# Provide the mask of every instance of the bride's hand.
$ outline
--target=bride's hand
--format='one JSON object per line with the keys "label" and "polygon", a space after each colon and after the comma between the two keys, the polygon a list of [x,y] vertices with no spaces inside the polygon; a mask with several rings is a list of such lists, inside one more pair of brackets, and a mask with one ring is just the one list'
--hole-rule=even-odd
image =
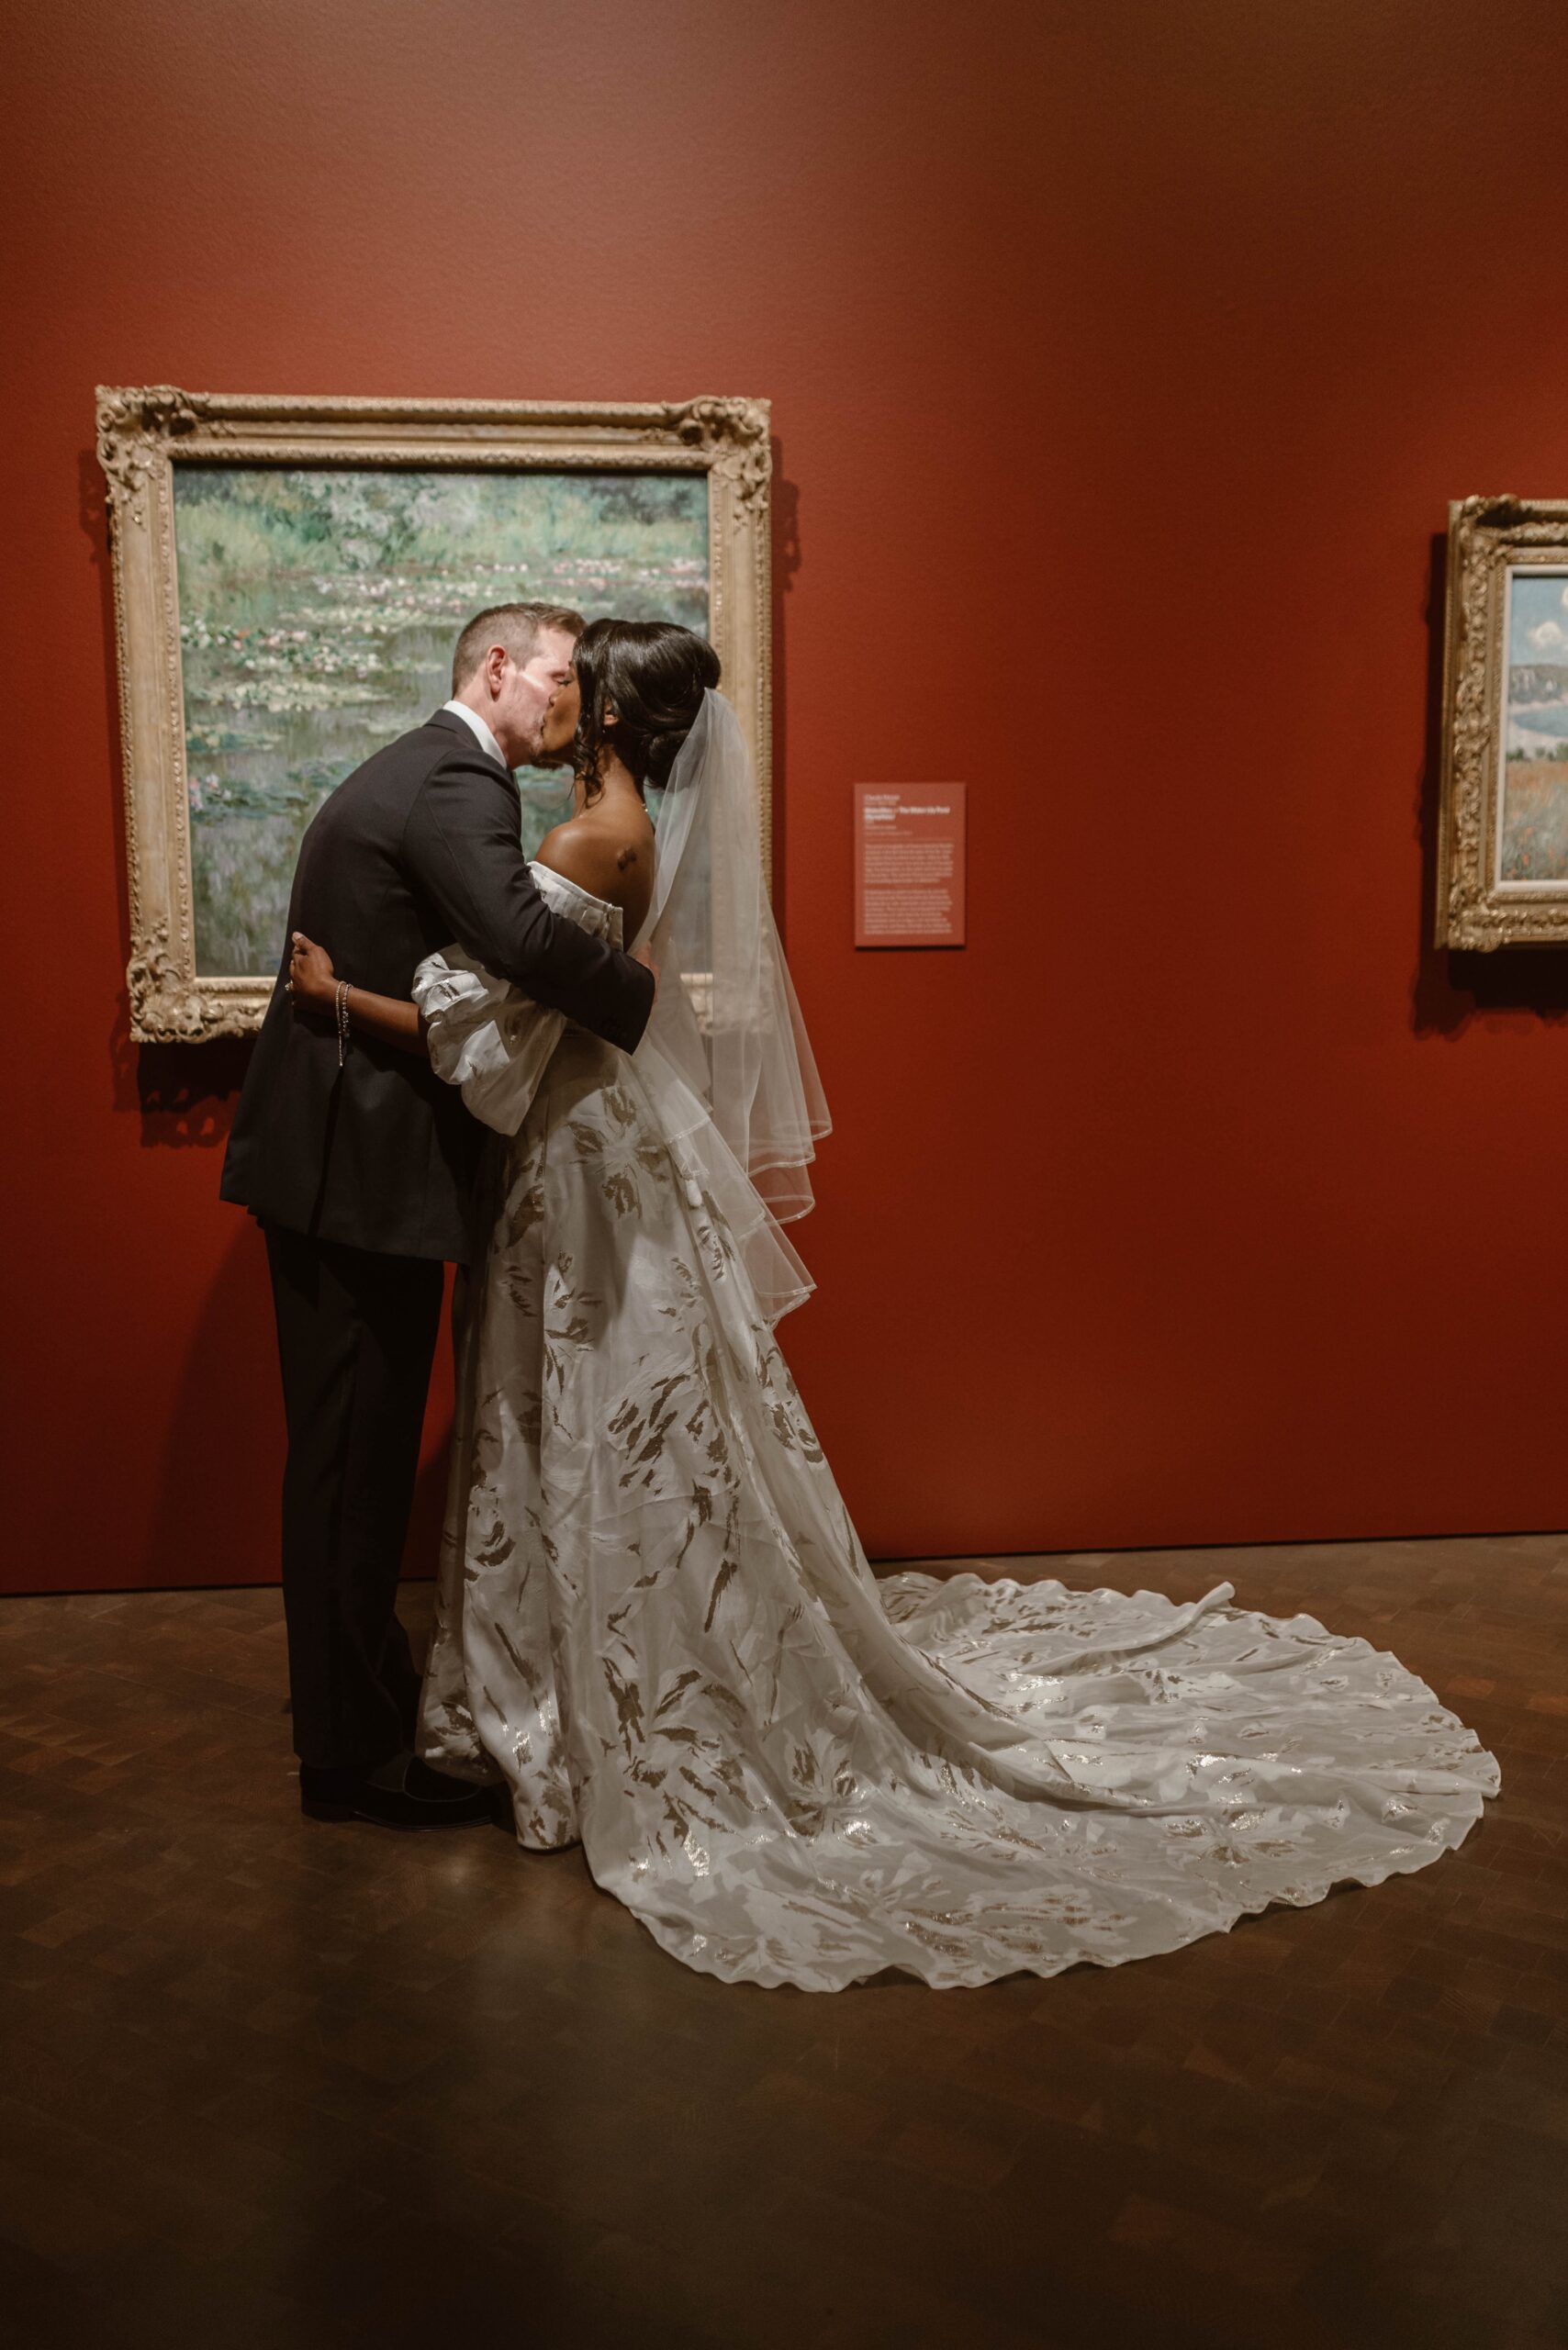
{"label": "bride's hand", "polygon": [[289,968],[289,989],[296,1009],[310,1012],[330,1011],[333,1006],[336,977],[333,963],[325,949],[310,941],[303,933],[292,933],[292,949]]}
{"label": "bride's hand", "polygon": [[655,983],[655,1000],[656,1002],[659,982],[659,968],[648,946],[643,945],[633,949],[633,959],[641,963],[653,973]]}

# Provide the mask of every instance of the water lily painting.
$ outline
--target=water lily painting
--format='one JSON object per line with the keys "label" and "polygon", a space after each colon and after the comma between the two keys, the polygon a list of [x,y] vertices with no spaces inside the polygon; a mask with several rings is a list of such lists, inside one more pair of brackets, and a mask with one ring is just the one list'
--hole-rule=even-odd
{"label": "water lily painting", "polygon": [[[98,387],[96,420],[113,565],[129,921],[125,1005],[137,1044],[191,1043],[256,1033],[274,990],[299,838],[326,797],[374,751],[429,716],[450,694],[453,646],[465,621],[500,601],[544,600],[594,618],[668,619],[702,632],[714,645],[752,762],[764,876],[770,872],[771,743],[770,411],[767,400],[732,395],[616,403],[198,393],[164,384]],[[569,777],[559,771],[519,774],[519,833],[528,854],[570,806]]]}
{"label": "water lily painting", "polygon": [[[373,750],[422,720],[448,696],[453,643],[465,621],[486,605],[524,597],[565,604],[593,617],[667,618],[705,632],[709,624],[709,519],[707,477],[692,473],[500,471],[182,464],[174,470],[174,503],[196,969],[198,974],[269,977],[276,970],[299,835],[326,795]],[[570,803],[564,776],[523,771],[519,776],[524,842],[530,853]]]}

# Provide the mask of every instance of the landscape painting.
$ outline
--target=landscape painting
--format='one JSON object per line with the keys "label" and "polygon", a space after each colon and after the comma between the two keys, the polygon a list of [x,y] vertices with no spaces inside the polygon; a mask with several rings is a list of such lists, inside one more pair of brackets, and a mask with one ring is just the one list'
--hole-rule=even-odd
{"label": "landscape painting", "polygon": [[1507,572],[1506,668],[1498,832],[1498,880],[1503,885],[1568,884],[1568,570],[1514,567]]}
{"label": "landscape painting", "polygon": [[[419,722],[449,696],[452,647],[463,623],[484,606],[524,598],[562,603],[594,617],[665,618],[710,633],[709,480],[705,472],[488,470],[179,463],[173,472],[196,973],[271,979],[281,954],[290,882],[301,834],[327,794],[373,750]],[[522,770],[519,773],[523,845],[529,854],[570,808],[569,776]]]}

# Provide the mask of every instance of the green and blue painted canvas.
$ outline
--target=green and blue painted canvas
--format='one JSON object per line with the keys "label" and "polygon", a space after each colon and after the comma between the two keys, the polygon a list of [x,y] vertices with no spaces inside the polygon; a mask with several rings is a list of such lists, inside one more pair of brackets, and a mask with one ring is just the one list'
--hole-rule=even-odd
{"label": "green and blue painted canvas", "polygon": [[1499,879],[1506,883],[1559,883],[1568,878],[1568,571],[1518,568],[1508,575],[1507,660]]}
{"label": "green and blue painted canvas", "polygon": [[[271,976],[280,958],[293,868],[303,830],[330,791],[374,750],[421,721],[449,695],[452,647],[464,622],[484,606],[521,598],[565,603],[592,618],[669,619],[706,633],[709,626],[708,487],[705,475],[466,472],[180,464],[174,475],[196,956],[203,976]],[[569,782],[562,772],[519,771],[523,844],[528,854],[570,808]]]}

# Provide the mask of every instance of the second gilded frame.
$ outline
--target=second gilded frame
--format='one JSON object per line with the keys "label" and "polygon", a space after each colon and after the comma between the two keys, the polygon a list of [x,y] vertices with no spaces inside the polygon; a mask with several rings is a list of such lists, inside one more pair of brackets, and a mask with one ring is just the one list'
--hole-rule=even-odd
{"label": "second gilded frame", "polygon": [[1468,498],[1450,507],[1442,777],[1435,938],[1439,946],[1486,951],[1518,946],[1568,946],[1568,502],[1496,496]]}

